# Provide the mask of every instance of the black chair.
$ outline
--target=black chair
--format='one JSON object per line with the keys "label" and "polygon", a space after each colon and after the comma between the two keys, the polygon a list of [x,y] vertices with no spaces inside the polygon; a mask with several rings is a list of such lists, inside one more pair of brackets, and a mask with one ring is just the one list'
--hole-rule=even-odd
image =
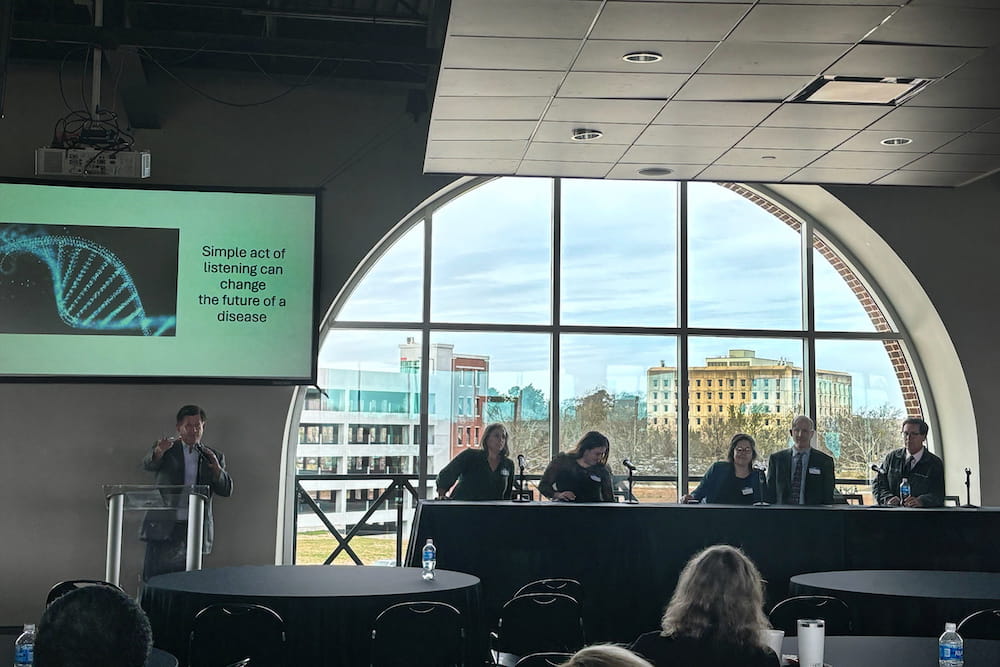
{"label": "black chair", "polygon": [[234,602],[210,605],[197,613],[193,620],[189,646],[189,667],[227,667],[243,664],[280,667],[285,666],[285,635],[283,619],[273,610],[261,605]]}
{"label": "black chair", "polygon": [[251,662],[251,658],[248,657],[243,659],[226,666],[227,667],[248,667]]}
{"label": "black chair", "polygon": [[813,619],[823,619],[825,623],[825,635],[848,635],[852,633],[851,613],[846,603],[836,597],[815,595],[817,596],[798,596],[786,599],[778,603],[770,612],[769,619],[774,628],[785,632],[786,636],[797,636],[797,620],[806,618]]}
{"label": "black chair", "polygon": [[529,593],[559,593],[568,595],[578,601],[582,605],[584,601],[584,592],[582,584],[577,580],[569,578],[546,578],[533,581],[523,586],[517,591],[513,597]]}
{"label": "black chair", "polygon": [[493,634],[493,649],[497,655],[497,662],[513,664],[509,656],[526,656],[533,653],[546,652],[564,652],[573,653],[585,645],[580,603],[574,597],[561,593],[526,593],[514,597],[503,605],[497,629]]}
{"label": "black chair", "polygon": [[521,658],[516,662],[515,667],[556,667],[562,665],[570,659],[573,654],[560,652],[541,652],[527,655]]}
{"label": "black chair", "polygon": [[452,605],[441,602],[424,602],[414,601],[395,604],[382,611],[375,620],[371,636],[371,666],[376,667],[400,667],[416,665],[455,666],[464,664],[465,632],[460,612]]}
{"label": "black chair", "polygon": [[50,605],[56,599],[67,593],[77,589],[89,586],[105,586],[114,588],[120,591],[123,590],[118,586],[110,582],[99,580],[77,579],[79,580],[69,580],[60,582],[54,585],[48,592],[46,600],[46,607]]}
{"label": "black chair", "polygon": [[960,622],[957,629],[964,639],[983,639],[996,640],[1000,639],[1000,609],[987,609],[972,613]]}

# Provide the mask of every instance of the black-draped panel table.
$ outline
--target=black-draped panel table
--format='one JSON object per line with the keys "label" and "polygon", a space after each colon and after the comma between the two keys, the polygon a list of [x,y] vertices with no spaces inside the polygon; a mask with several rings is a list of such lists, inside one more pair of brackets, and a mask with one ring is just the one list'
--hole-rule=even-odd
{"label": "black-draped panel table", "polygon": [[830,595],[842,599],[851,609],[855,634],[928,637],[939,635],[944,629],[945,622],[958,622],[972,612],[1000,606],[1000,573],[927,570],[850,570],[801,574],[791,578],[790,591],[797,595]]}
{"label": "black-draped panel table", "polygon": [[406,601],[438,601],[453,605],[462,613],[467,633],[469,663],[481,663],[486,653],[486,629],[482,621],[480,583],[476,576],[439,569],[434,580],[424,581],[418,568],[338,566],[239,566],[168,574],[152,577],[142,589],[140,600],[151,621],[156,646],[177,656],[186,665],[189,635],[194,615],[208,605],[226,602],[245,602],[265,605],[276,611],[285,621],[289,666],[356,666],[369,664],[371,630],[378,614],[390,605]]}
{"label": "black-draped panel table", "polygon": [[[824,662],[833,667],[938,667],[938,651],[937,638],[918,637],[860,636],[831,636],[825,638],[824,651]],[[1000,641],[982,640],[964,640],[965,667],[994,667],[1000,664]],[[797,655],[797,638],[787,637],[784,641],[782,654]]]}

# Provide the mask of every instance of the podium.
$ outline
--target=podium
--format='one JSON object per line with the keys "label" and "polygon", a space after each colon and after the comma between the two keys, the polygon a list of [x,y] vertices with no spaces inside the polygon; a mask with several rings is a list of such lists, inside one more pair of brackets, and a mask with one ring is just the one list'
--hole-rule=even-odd
{"label": "podium", "polygon": [[183,503],[187,500],[187,537],[186,570],[200,570],[202,565],[203,528],[205,503],[209,496],[209,487],[205,485],[105,485],[103,488],[108,509],[108,536],[105,580],[120,586],[123,522],[125,511],[168,512],[183,512]]}

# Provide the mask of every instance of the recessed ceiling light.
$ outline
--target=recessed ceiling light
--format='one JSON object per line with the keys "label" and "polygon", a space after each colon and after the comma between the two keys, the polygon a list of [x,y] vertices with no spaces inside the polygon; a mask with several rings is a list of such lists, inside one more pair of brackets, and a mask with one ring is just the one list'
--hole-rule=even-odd
{"label": "recessed ceiling light", "polygon": [[913,140],[911,138],[903,137],[890,137],[892,138],[887,138],[880,141],[881,144],[887,146],[901,146],[910,144]]}
{"label": "recessed ceiling light", "polygon": [[627,62],[641,64],[647,64],[661,61],[663,57],[660,53],[649,51],[637,51],[625,54],[622,59]]}
{"label": "recessed ceiling light", "polygon": [[576,141],[590,141],[598,139],[603,136],[603,132],[597,129],[581,128],[575,128],[572,133],[572,139]]}
{"label": "recessed ceiling light", "polygon": [[637,173],[644,176],[664,176],[672,174],[674,170],[666,167],[646,167],[638,169]]}

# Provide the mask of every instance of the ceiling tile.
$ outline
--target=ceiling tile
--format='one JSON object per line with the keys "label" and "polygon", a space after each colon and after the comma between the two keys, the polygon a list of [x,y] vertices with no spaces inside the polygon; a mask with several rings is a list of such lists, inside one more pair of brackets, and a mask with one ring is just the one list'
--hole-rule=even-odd
{"label": "ceiling tile", "polygon": [[736,25],[749,7],[750,3],[729,4],[646,2],[622,2],[611,0],[606,5],[591,34],[591,38],[600,39],[666,40],[689,41],[720,41]]}
{"label": "ceiling tile", "polygon": [[571,162],[559,161],[523,160],[515,173],[520,176],[546,176],[592,178],[604,178],[613,165],[608,163]]}
{"label": "ceiling tile", "polygon": [[978,79],[969,79],[950,76],[942,80],[933,82],[907,102],[916,106],[995,108],[1000,107],[1000,86],[992,85],[989,77]]}
{"label": "ceiling tile", "polygon": [[553,95],[564,75],[560,72],[448,69],[442,69],[437,86],[437,96],[501,96],[524,97]]}
{"label": "ceiling tile", "polygon": [[921,171],[894,171],[884,177],[873,182],[874,185],[893,185],[947,187],[955,187],[983,176],[979,172],[943,172]]}
{"label": "ceiling tile", "polygon": [[598,163],[614,163],[623,155],[628,146],[620,145],[569,143],[543,142],[533,141],[525,154],[525,159],[547,161],[589,162]]}
{"label": "ceiling tile", "polygon": [[582,38],[590,26],[600,5],[599,1],[581,0],[505,0],[501,3],[494,0],[452,0],[448,29],[450,35]]}
{"label": "ceiling tile", "polygon": [[997,71],[1000,70],[1000,47],[992,47],[984,51],[976,58],[964,65],[956,72],[949,77],[951,78],[968,79],[982,79],[994,76]]}
{"label": "ceiling tile", "polygon": [[607,178],[611,179],[632,180],[688,180],[693,178],[704,169],[706,165],[686,165],[670,166],[674,170],[671,174],[659,176],[650,176],[639,174],[638,170],[644,167],[662,167],[657,163],[649,164],[618,164],[608,173]]}
{"label": "ceiling tile", "polygon": [[451,97],[437,96],[434,102],[432,116],[433,120],[470,120],[474,119],[493,120],[527,120],[536,119],[541,115],[549,101],[550,97]]}
{"label": "ceiling tile", "polygon": [[455,159],[439,158],[426,158],[424,165],[424,173],[484,174],[495,175],[514,175],[520,160],[486,159],[464,158]]}
{"label": "ceiling tile", "polygon": [[859,44],[824,72],[829,75],[873,77],[907,77],[936,78],[944,76],[982,53],[981,49],[939,46],[922,46],[870,44]]}
{"label": "ceiling tile", "polygon": [[670,101],[652,122],[656,124],[740,126],[755,125],[779,107],[777,103],[763,102],[729,102],[725,103],[693,101]]}
{"label": "ceiling tile", "polygon": [[784,128],[758,127],[752,131],[736,145],[741,148],[778,148],[828,150],[833,148],[853,135],[854,130],[830,129]]}
{"label": "ceiling tile", "polygon": [[860,168],[870,170],[890,170],[898,168],[924,155],[924,153],[860,151],[838,150],[826,153],[809,167],[835,169],[835,170]]}
{"label": "ceiling tile", "polygon": [[699,174],[698,180],[757,182],[779,182],[797,170],[793,168],[771,167],[752,167],[711,165]]}
{"label": "ceiling tile", "polygon": [[545,116],[545,121],[594,122],[638,123],[647,124],[663,107],[663,102],[659,100],[625,100],[566,98],[558,98],[553,100]]}
{"label": "ceiling tile", "polygon": [[[599,144],[626,145],[631,145],[646,126],[642,124],[592,123],[587,125],[587,129],[599,129],[605,134],[594,142]],[[580,127],[579,123],[546,121],[541,123],[533,138],[534,141],[549,142],[566,142],[579,143],[572,139],[572,131]]]}
{"label": "ceiling tile", "polygon": [[[690,73],[696,70],[708,56],[716,45],[716,41],[700,42],[679,42],[620,40],[606,40],[588,39],[573,66],[575,71],[649,73]],[[627,62],[621,59],[625,54],[637,51],[651,51],[665,56],[660,62],[640,64]]]}
{"label": "ceiling tile", "polygon": [[654,73],[647,74],[603,72],[581,72],[573,71],[568,74],[563,84],[559,87],[557,95],[563,98],[569,97],[627,99],[659,99],[664,101],[671,97],[687,79],[687,75]]}
{"label": "ceiling tile", "polygon": [[785,182],[804,183],[818,183],[867,184],[890,173],[888,170],[874,169],[839,169],[819,168],[811,166],[799,170],[785,179]]}
{"label": "ceiling tile", "polygon": [[857,151],[874,151],[892,153],[912,153],[917,152],[924,153],[929,152],[958,137],[959,133],[945,132],[928,132],[906,131],[904,136],[913,140],[911,144],[897,146],[886,146],[879,143],[884,139],[898,136],[896,132],[867,130],[859,133],[838,147],[840,150]]}
{"label": "ceiling tile", "polygon": [[510,140],[508,141],[433,141],[428,143],[426,158],[483,158],[520,159],[528,142],[521,140]]}
{"label": "ceiling tile", "polygon": [[[760,5],[777,5],[786,4],[809,5],[883,5],[892,4],[887,0],[760,0]],[[952,0],[943,0],[947,2]],[[989,1],[987,0],[978,0],[981,1]]]}
{"label": "ceiling tile", "polygon": [[823,155],[824,151],[816,150],[733,148],[728,151],[715,161],[715,164],[724,165],[773,167],[804,167]]}
{"label": "ceiling tile", "polygon": [[893,7],[872,6],[775,5],[757,5],[733,33],[729,39],[766,41],[809,42],[852,44],[858,42],[871,30],[880,24],[892,11]]}
{"label": "ceiling tile", "polygon": [[[977,132],[994,133],[1000,133],[1000,118],[997,119],[980,127],[976,128]],[[1000,110],[996,111],[1000,112]]]}
{"label": "ceiling tile", "polygon": [[869,41],[890,42],[912,44],[929,44],[963,46],[989,46],[1000,42],[1000,13],[996,9],[996,5],[991,9],[975,9],[956,7],[953,2],[950,6],[904,6],[869,36]]}
{"label": "ceiling tile", "polygon": [[728,148],[741,139],[752,128],[746,127],[720,126],[651,125],[642,134],[636,142],[637,145],[656,146],[703,146]]}
{"label": "ceiling tile", "polygon": [[980,109],[962,109],[904,106],[892,111],[873,124],[868,130],[891,130],[944,131],[965,132],[976,128],[999,116],[1000,110]]}
{"label": "ceiling tile", "polygon": [[726,101],[764,101],[781,102],[812,82],[813,77],[805,76],[733,75],[695,74],[673,98],[679,100]]}
{"label": "ceiling tile", "polygon": [[937,152],[948,153],[991,154],[1000,154],[1000,134],[975,132],[963,135],[948,143],[941,147]]}
{"label": "ceiling tile", "polygon": [[760,125],[773,127],[832,129],[863,129],[893,108],[888,106],[845,104],[811,103],[785,103],[763,121]]}
{"label": "ceiling tile", "polygon": [[934,153],[925,156],[906,165],[904,170],[941,171],[966,171],[991,172],[1000,168],[1000,155],[977,154],[956,154]]}
{"label": "ceiling tile", "polygon": [[569,68],[579,48],[580,39],[544,39],[450,36],[446,41],[442,59],[442,67],[452,69],[504,69],[527,70],[564,70]]}
{"label": "ceiling tile", "polygon": [[537,123],[533,121],[506,121],[484,120],[471,121],[465,120],[434,120],[431,125],[429,135],[430,141],[445,140],[492,140],[529,139]]}
{"label": "ceiling tile", "polygon": [[957,7],[988,9],[996,8],[996,0],[910,0],[909,6],[918,7],[932,6]]}
{"label": "ceiling tile", "polygon": [[839,44],[802,43],[784,42],[746,42],[727,40],[721,44],[698,72],[705,74],[765,74],[814,75],[821,72],[843,55],[847,47]]}
{"label": "ceiling tile", "polygon": [[674,166],[678,164],[710,164],[728,149],[724,147],[672,146],[632,146],[619,161],[620,163]]}

